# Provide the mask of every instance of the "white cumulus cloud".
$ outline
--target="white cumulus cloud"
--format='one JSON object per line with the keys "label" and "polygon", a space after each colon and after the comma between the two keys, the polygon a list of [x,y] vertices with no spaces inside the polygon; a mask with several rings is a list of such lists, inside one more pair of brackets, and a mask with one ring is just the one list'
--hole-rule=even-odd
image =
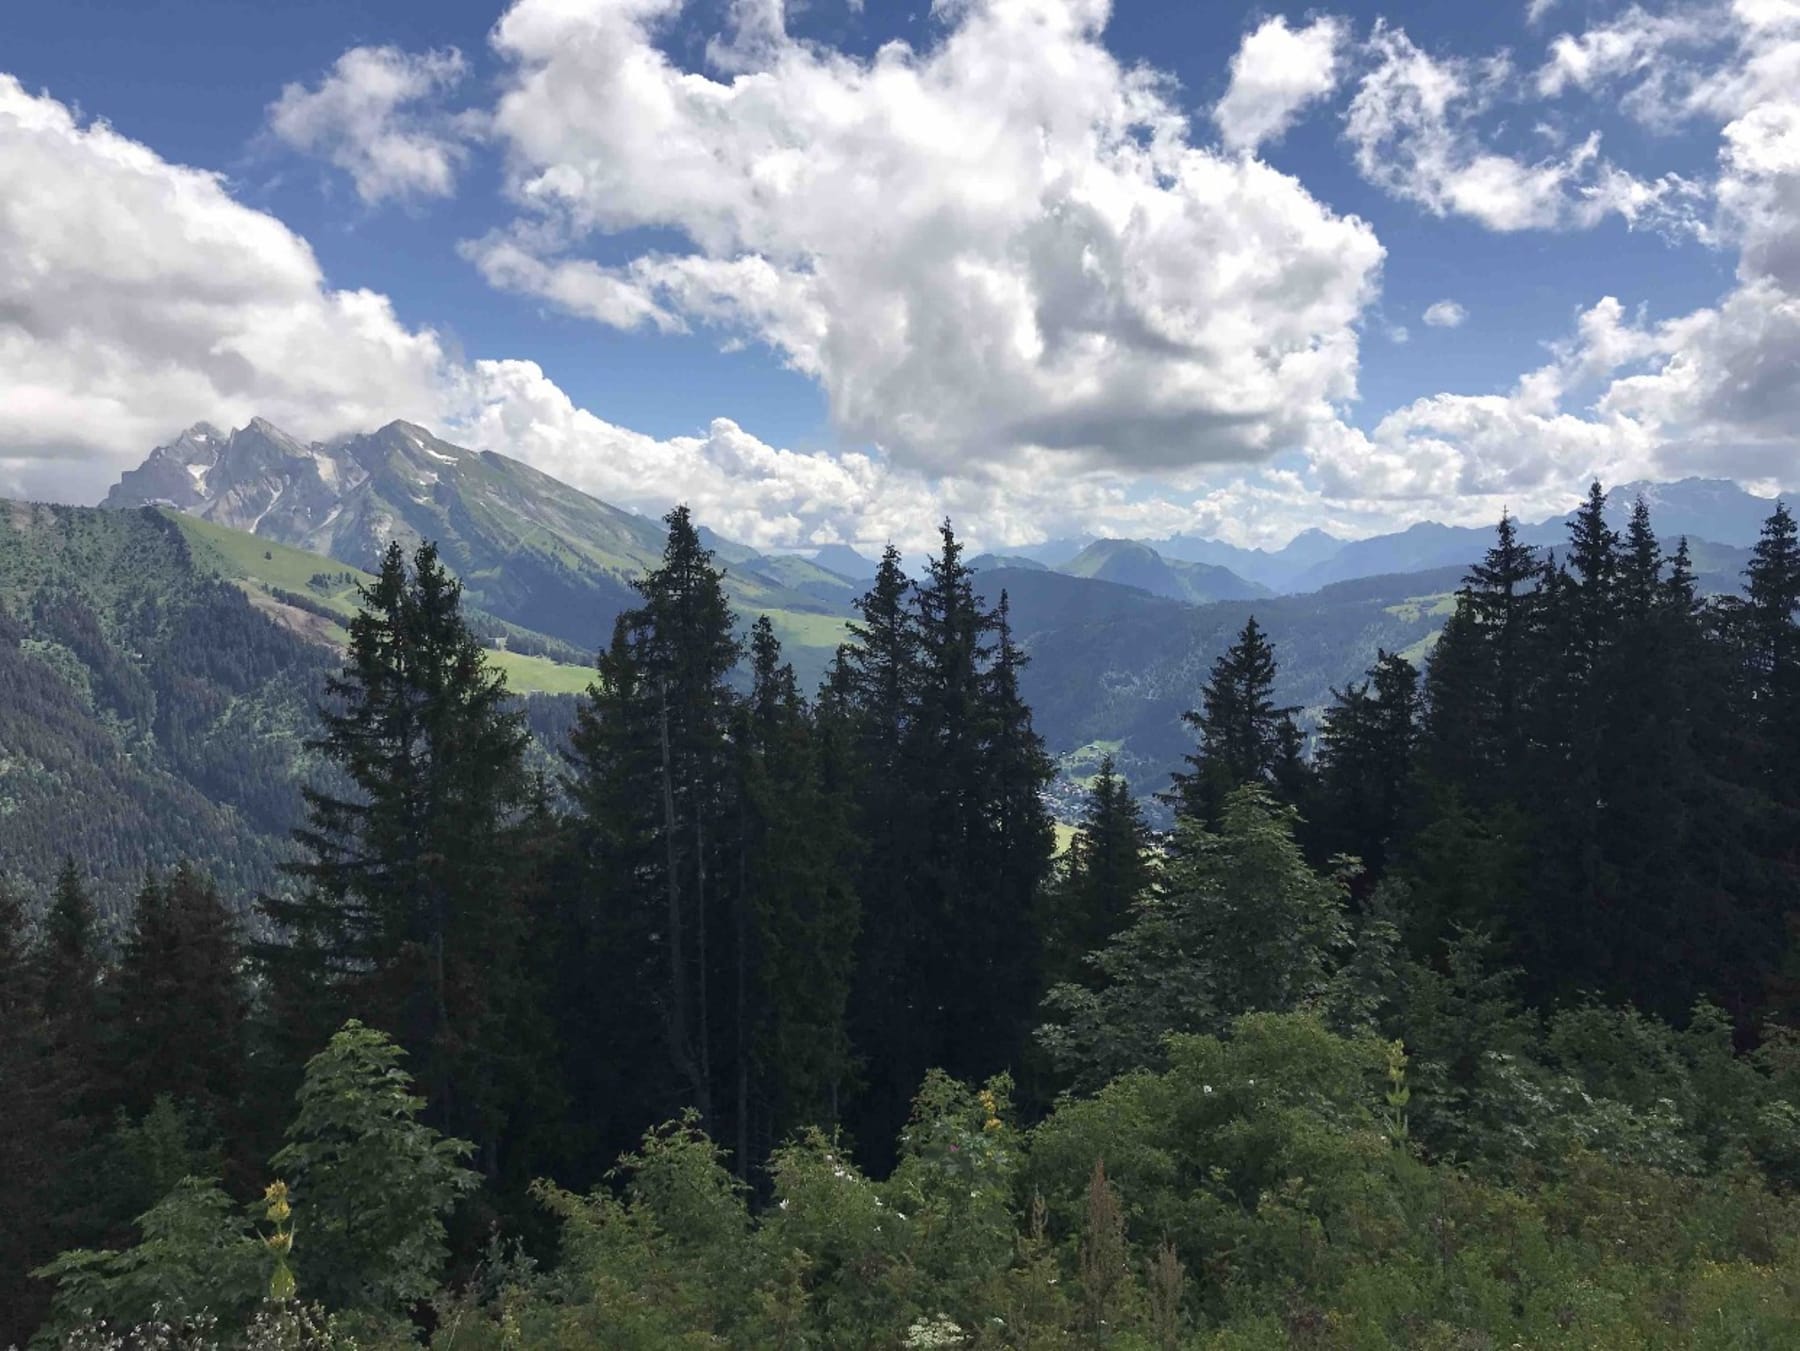
{"label": "white cumulus cloud", "polygon": [[435,412],[446,357],[435,334],[403,326],[384,295],[329,287],[309,246],[274,218],[237,203],[217,175],[173,164],[100,122],[83,124],[65,105],[0,77],[0,300],[0,491],[98,494],[124,457],[198,418],[241,419],[261,413],[302,433],[317,434]]}
{"label": "white cumulus cloud", "polygon": [[1403,30],[1378,23],[1364,53],[1370,61],[1346,115],[1346,132],[1359,171],[1366,180],[1439,216],[1464,216],[1496,231],[1590,227],[1615,214],[1632,225],[1691,229],[1692,201],[1702,193],[1699,186],[1670,173],[1646,182],[1601,157],[1597,132],[1562,152],[1533,159],[1499,152],[1488,145],[1479,119],[1509,92],[1516,76],[1505,53],[1480,59],[1433,55],[1418,47]]}
{"label": "white cumulus cloud", "polygon": [[[615,327],[710,328],[727,341],[762,341],[821,386],[842,436],[877,445],[897,462],[935,472],[987,474],[1035,449],[1062,453],[1067,464],[1141,469],[1261,459],[1298,443],[1356,392],[1357,320],[1376,287],[1383,250],[1365,222],[1332,213],[1291,176],[1193,143],[1188,119],[1163,75],[1121,66],[1103,46],[1104,0],[974,0],[938,8],[944,31],[929,48],[890,43],[868,60],[789,38],[770,10],[712,44],[717,75],[682,67],[658,43],[678,0],[518,0],[497,25],[493,43],[513,73],[493,123],[508,152],[518,225],[467,247],[487,278]],[[666,230],[682,243],[601,262],[587,248],[601,237],[638,229]]]}
{"label": "white cumulus cloud", "polygon": [[466,76],[466,61],[455,48],[414,54],[389,46],[345,50],[315,89],[291,82],[268,110],[269,130],[292,149],[322,158],[350,176],[359,197],[370,205],[384,200],[450,196],[466,156],[472,119],[447,115],[437,102]]}
{"label": "white cumulus cloud", "polygon": [[463,444],[513,455],[614,503],[655,514],[681,499],[723,534],[773,548],[844,540],[875,549],[888,539],[921,546],[947,510],[972,537],[999,542],[1036,539],[1045,524],[1099,517],[1126,502],[1125,486],[1103,476],[1070,484],[1031,459],[987,477],[934,481],[871,454],[796,451],[770,446],[727,417],[715,417],[694,435],[658,439],[615,425],[578,406],[530,360],[456,360],[433,330],[406,326],[380,293],[331,288],[306,242],[273,217],[236,202],[219,176],[170,162],[103,123],[84,123],[66,106],[0,75],[0,169],[10,186],[0,197],[0,496],[91,501],[154,446],[196,420],[239,426],[259,414],[305,439],[370,429],[398,417],[430,425]]}
{"label": "white cumulus cloud", "polygon": [[1212,112],[1227,148],[1252,150],[1283,135],[1306,106],[1332,93],[1340,77],[1340,51],[1347,37],[1347,25],[1337,17],[1322,17],[1297,30],[1290,28],[1284,17],[1274,16],[1246,35],[1231,62],[1229,87]]}
{"label": "white cumulus cloud", "polygon": [[1444,328],[1455,328],[1464,323],[1467,317],[1467,312],[1464,306],[1452,299],[1442,299],[1431,304],[1423,311],[1422,319],[1429,326]]}

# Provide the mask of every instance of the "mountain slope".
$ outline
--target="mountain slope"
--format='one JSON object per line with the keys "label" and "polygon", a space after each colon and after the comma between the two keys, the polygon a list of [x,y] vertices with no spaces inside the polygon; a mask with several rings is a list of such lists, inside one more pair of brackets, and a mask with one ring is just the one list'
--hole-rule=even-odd
{"label": "mountain slope", "polygon": [[1193,535],[1178,535],[1149,543],[1167,559],[1222,565],[1241,577],[1277,592],[1293,590],[1294,579],[1309,568],[1334,556],[1346,541],[1317,528],[1308,528],[1279,550],[1248,548]]}
{"label": "mountain slope", "polygon": [[[0,873],[43,890],[67,850],[94,868],[108,902],[121,902],[149,866],[166,867],[187,856],[201,862],[239,898],[274,885],[300,810],[299,783],[318,768],[302,744],[311,734],[326,675],[337,668],[362,573],[343,564],[165,508],[125,511],[0,502]],[[507,649],[493,652],[539,741],[532,754],[552,774],[575,694],[593,678],[585,654],[575,663],[551,659],[573,651],[556,641],[471,610],[472,628]]]}
{"label": "mountain slope", "polygon": [[124,513],[0,503],[0,764],[0,860],[9,876],[44,887],[66,850],[96,871],[105,900],[118,904],[150,865],[165,867],[188,855],[206,863],[233,895],[272,885],[299,807],[298,780],[307,759],[300,745],[335,655],[257,612],[240,589],[196,565],[181,529],[152,511]]}
{"label": "mountain slope", "polygon": [[1309,720],[1329,700],[1330,690],[1362,675],[1380,649],[1422,651],[1444,623],[1460,567],[1419,575],[1361,579],[1308,595],[1189,605],[1113,584],[1035,571],[997,570],[980,574],[977,587],[991,599],[1008,591],[1015,630],[1029,657],[1020,685],[1051,750],[1071,769],[1084,764],[1084,747],[1113,751],[1136,793],[1160,791],[1192,745],[1192,731],[1182,723],[1181,713],[1196,707],[1211,666],[1253,613],[1272,637],[1280,666],[1276,698],[1305,708]]}
{"label": "mountain slope", "polygon": [[[435,540],[473,605],[521,628],[546,633],[591,653],[607,640],[614,617],[636,601],[629,582],[659,562],[665,533],[660,523],[611,506],[507,456],[459,447],[411,424],[396,421],[372,433],[306,446],[259,418],[227,436],[202,423],[149,455],[143,466],[122,476],[104,504],[117,508],[163,503],[201,519],[369,569],[392,538],[409,547],[424,539]],[[827,595],[829,573],[808,568],[806,591],[757,570],[754,550],[715,540],[732,601],[747,612],[790,611],[803,615],[842,614],[844,606]]]}
{"label": "mountain slope", "polygon": [[1096,540],[1057,570],[1067,574],[1139,588],[1153,595],[1200,604],[1229,599],[1247,599],[1270,594],[1267,587],[1247,581],[1224,567],[1198,562],[1171,561],[1143,542],[1119,539]]}

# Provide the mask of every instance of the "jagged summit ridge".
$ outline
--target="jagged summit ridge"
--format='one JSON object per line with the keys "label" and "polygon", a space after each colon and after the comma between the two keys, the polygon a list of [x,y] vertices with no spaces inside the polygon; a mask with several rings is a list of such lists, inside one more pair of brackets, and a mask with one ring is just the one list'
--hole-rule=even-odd
{"label": "jagged summit ridge", "polygon": [[[141,467],[124,475],[104,503],[117,508],[161,505],[371,570],[390,542],[435,541],[475,604],[502,619],[590,650],[603,644],[614,616],[636,600],[630,583],[660,562],[665,534],[658,522],[599,500],[503,454],[461,447],[405,420],[324,442],[303,443],[262,418],[226,435],[201,423],[150,453]],[[721,540],[721,557],[729,560],[727,589],[746,614],[772,610],[831,615],[843,610],[845,583],[801,560],[760,560],[753,550]]]}

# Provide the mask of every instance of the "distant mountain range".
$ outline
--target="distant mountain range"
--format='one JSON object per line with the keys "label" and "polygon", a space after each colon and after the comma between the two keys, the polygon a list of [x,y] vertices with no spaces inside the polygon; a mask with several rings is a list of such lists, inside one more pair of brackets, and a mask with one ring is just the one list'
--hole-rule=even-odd
{"label": "distant mountain range", "polygon": [[1072,576],[1091,578],[1135,587],[1157,596],[1200,605],[1223,600],[1251,599],[1273,594],[1271,588],[1249,580],[1221,565],[1169,558],[1143,542],[1126,539],[1103,539],[1094,542],[1056,570]]}
{"label": "distant mountain range", "polygon": [[[1144,551],[1171,567],[1186,563],[1229,570],[1246,589],[1228,596],[1220,578],[1205,586],[1216,600],[1263,594],[1299,594],[1355,578],[1399,574],[1475,562],[1493,540],[1493,526],[1463,527],[1424,522],[1402,531],[1349,541],[1317,529],[1307,529],[1279,550],[1252,549],[1190,535],[1138,541],[1060,539],[1009,549],[1007,558],[1086,575],[1105,575],[1086,561],[1095,549],[1124,556],[1123,544],[1137,545],[1119,566],[1121,572],[1136,572],[1153,594],[1180,597]],[[1721,566],[1731,563],[1734,551],[1752,546],[1775,501],[1752,494],[1728,480],[1691,478],[1670,484],[1631,482],[1609,492],[1608,517],[1621,530],[1638,495],[1645,498],[1659,534],[1672,547],[1679,537],[1689,537],[1698,558],[1707,545]],[[1520,525],[1520,539],[1535,546],[1559,548],[1566,542],[1569,514]]]}
{"label": "distant mountain range", "polygon": [[[607,504],[504,455],[463,449],[405,421],[330,442],[303,443],[260,418],[231,433],[198,423],[124,475],[104,502],[113,508],[157,504],[367,569],[390,538],[435,538],[479,606],[506,620],[589,649],[603,641],[613,616],[633,601],[629,582],[657,562],[663,542],[660,522]],[[1193,604],[1310,592],[1338,582],[1473,563],[1492,540],[1492,528],[1425,523],[1397,532],[1351,541],[1311,528],[1277,550],[1251,549],[1188,534],[1158,540],[1066,539],[976,557],[979,570],[1046,568]],[[846,544],[825,545],[810,553],[770,554],[703,532],[727,572],[731,599],[748,614],[768,614],[803,646],[824,640],[873,577],[877,564]],[[1774,504],[1727,481],[1692,478],[1669,484],[1629,483],[1612,492],[1608,509],[1621,527],[1635,497],[1644,496],[1666,541],[1686,535],[1723,572],[1740,565],[1734,553],[1751,545]],[[1521,525],[1524,542],[1555,548],[1566,540],[1566,516]]]}

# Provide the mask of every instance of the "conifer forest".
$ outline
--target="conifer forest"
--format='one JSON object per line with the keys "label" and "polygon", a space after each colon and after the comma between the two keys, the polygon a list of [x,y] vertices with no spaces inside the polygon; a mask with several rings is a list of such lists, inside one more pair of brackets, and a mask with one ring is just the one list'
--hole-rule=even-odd
{"label": "conifer forest", "polygon": [[[677,507],[564,719],[549,723],[521,698],[438,545],[390,545],[353,592],[342,647],[292,677],[305,770],[291,846],[218,875],[205,864],[209,814],[133,817],[133,839],[172,821],[127,907],[106,905],[81,831],[45,816],[31,834],[57,875],[0,890],[0,1346],[99,1348],[1118,1348],[1778,1348],[1800,1345],[1800,546],[1793,514],[1776,504],[1732,589],[1703,589],[1687,542],[1662,535],[1643,500],[1615,527],[1598,483],[1556,544],[1528,544],[1507,517],[1460,581],[1435,644],[1377,657],[1311,717],[1281,697],[1282,647],[1252,612],[1210,669],[1191,672],[1183,768],[1152,783],[1103,756],[1060,831],[1048,795],[1056,770],[1021,683],[1030,658],[1007,590],[973,567],[949,521],[911,576],[890,546],[819,679],[801,674],[767,614],[751,622],[701,524]],[[249,619],[207,631],[161,697],[200,697],[202,667],[260,662]],[[217,771],[281,815],[284,788],[254,763]],[[0,609],[0,658],[34,641]]]}

